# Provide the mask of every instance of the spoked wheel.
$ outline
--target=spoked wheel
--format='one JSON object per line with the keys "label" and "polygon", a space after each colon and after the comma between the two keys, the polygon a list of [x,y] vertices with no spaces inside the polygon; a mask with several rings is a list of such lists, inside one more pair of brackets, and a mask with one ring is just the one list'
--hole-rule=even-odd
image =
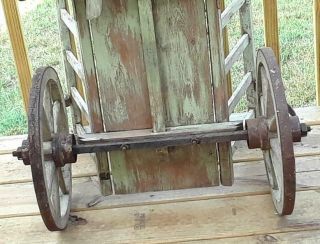
{"label": "spoked wheel", "polygon": [[42,218],[48,229],[52,231],[63,230],[67,225],[70,209],[72,183],[71,164],[65,164],[59,160],[54,155],[54,151],[60,151],[59,146],[53,142],[62,137],[67,136],[69,132],[64,98],[57,73],[53,68],[48,67],[38,69],[33,78],[33,82],[30,97],[30,102],[28,124],[29,135],[28,137],[29,157],[36,196]]}
{"label": "spoked wheel", "polygon": [[257,58],[257,82],[258,102],[257,115],[265,118],[269,132],[270,140],[269,148],[263,151],[267,174],[271,188],[272,197],[277,212],[281,215],[288,215],[292,213],[294,207],[296,186],[295,169],[295,161],[294,157],[292,133],[284,87],[282,82],[281,73],[272,49],[268,48],[263,48],[258,51]]}

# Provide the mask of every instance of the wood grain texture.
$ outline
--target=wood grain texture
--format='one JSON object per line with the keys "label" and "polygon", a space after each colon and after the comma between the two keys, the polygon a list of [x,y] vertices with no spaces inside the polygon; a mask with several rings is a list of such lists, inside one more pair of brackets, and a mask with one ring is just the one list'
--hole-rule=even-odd
{"label": "wood grain texture", "polygon": [[154,26],[152,6],[152,0],[138,0],[140,21],[143,44],[144,59],[146,70],[148,86],[150,103],[151,112],[153,125],[153,131],[158,132],[165,131],[165,114],[162,94],[160,74],[159,71],[159,64],[157,52],[156,39]]}
{"label": "wood grain texture", "polygon": [[[8,184],[23,183],[32,181],[31,174],[31,169],[23,164],[23,162],[18,160],[9,154],[0,155],[0,161],[2,166],[0,170],[1,172],[0,185]],[[89,154],[85,155],[81,155],[78,159],[77,163],[73,165],[73,177],[79,178],[80,177],[96,176],[97,172],[96,167],[92,159]]]}
{"label": "wood grain texture", "polygon": [[20,88],[23,100],[24,107],[26,111],[28,110],[29,98],[29,93],[31,86],[32,81],[31,79],[32,75],[32,71],[28,55],[28,52],[25,43],[23,31],[21,24],[19,11],[18,6],[16,0],[2,0],[2,5],[7,25],[7,27],[11,43],[13,53],[17,72],[19,78]]}
{"label": "wood grain texture", "polygon": [[107,131],[127,130],[137,129],[152,128],[152,124],[148,94],[147,80],[143,54],[138,6],[137,0],[129,1],[130,0],[119,1],[115,0],[109,1],[104,0],[100,17],[91,21],[91,25],[93,49],[95,54],[96,68],[97,73],[101,99],[101,105],[105,126]]}
{"label": "wood grain texture", "polygon": [[[85,95],[88,106],[89,115],[90,119],[89,120],[91,132],[96,133],[100,133],[105,131],[104,124],[104,118],[103,118],[100,100],[101,95],[99,92],[97,77],[96,72],[96,67],[94,57],[94,51],[92,45],[90,25],[87,19],[86,12],[86,4],[84,0],[77,0],[76,4],[73,4],[75,11],[78,24],[79,34],[80,56],[81,62],[83,65],[84,75],[83,86],[85,89]],[[107,153],[98,153],[94,155],[97,166],[97,175],[102,176],[108,175],[110,171]],[[105,179],[104,177],[100,177],[101,192],[105,195],[111,194],[112,190],[110,179]]]}
{"label": "wood grain texture", "polygon": [[[215,117],[215,122],[224,122],[229,120],[228,102],[228,98],[227,79],[226,81],[223,47],[221,19],[221,9],[218,8],[217,2],[213,0],[207,1],[207,6],[209,33],[209,38],[211,65],[211,71],[213,87]],[[231,155],[231,143],[218,143],[218,150],[220,170],[220,180],[222,185],[229,186],[233,184],[233,171]]]}
{"label": "wood grain texture", "polygon": [[264,235],[303,230],[307,231],[318,230],[320,225],[319,218],[318,203],[320,199],[317,191],[312,190],[308,191],[298,192],[296,209],[293,215],[281,218],[274,214],[272,203],[269,195],[260,195],[203,200],[144,206],[87,211],[76,213],[81,219],[71,221],[67,230],[59,233],[51,233],[47,232],[39,216],[34,216],[0,219],[0,230],[2,234],[2,242],[14,242],[22,239],[26,242],[46,242],[50,241],[87,243],[98,242],[107,237],[106,242],[115,243],[152,243],[175,242],[209,239],[215,239]]}
{"label": "wood grain texture", "polygon": [[[65,0],[57,0],[56,3],[57,12],[59,28],[62,47],[63,62],[64,64],[66,78],[67,82],[68,90],[68,94],[72,93],[70,92],[71,87],[77,87],[77,80],[76,75],[72,67],[67,60],[66,51],[75,51],[75,48],[72,36],[68,28],[64,23],[61,18],[60,12],[61,14],[61,9],[67,9],[68,11],[68,6]],[[76,107],[72,107],[72,117],[71,115],[74,132],[75,130],[76,132],[75,124],[81,122],[81,111]]]}
{"label": "wood grain texture", "polygon": [[278,7],[277,0],[265,0],[263,1],[264,13],[264,18],[265,38],[265,44],[267,47],[271,47],[274,51],[278,61],[279,64],[280,62],[280,45],[279,38],[278,17]]}
{"label": "wood grain texture", "polygon": [[[231,187],[211,187],[192,189],[142,193],[122,195],[101,196],[99,189],[99,183],[97,177],[77,177],[73,179],[73,190],[72,211],[77,212],[85,210],[120,208],[136,206],[162,204],[178,202],[194,201],[223,198],[238,197],[254,195],[269,194],[269,187],[264,162],[260,161],[254,162],[235,164],[235,185]],[[38,215],[39,213],[36,201],[32,182],[27,182],[18,184],[8,184],[0,185],[0,194],[4,197],[0,201],[0,219],[9,217],[22,216]],[[315,157],[307,157],[297,159],[297,191],[315,190],[320,189],[320,156]]]}
{"label": "wood grain texture", "polygon": [[[224,28],[223,29],[223,37],[224,55],[225,57],[228,56],[229,52],[229,41],[228,28],[226,27]],[[229,72],[226,76],[228,88],[228,96],[231,97],[232,95],[233,88],[232,87],[232,81],[231,72]],[[221,0],[221,8],[224,12],[225,8],[225,1],[223,0]]]}
{"label": "wood grain texture", "polygon": [[[165,126],[172,126],[213,122],[213,115],[210,78],[210,70],[207,44],[204,5],[198,1],[163,1],[149,2],[148,12],[144,11],[145,5],[139,9],[138,0],[132,1],[103,1],[103,9],[100,17],[91,21],[91,25],[100,91],[105,126],[108,131],[131,130],[149,128],[153,128],[149,97],[152,101],[155,92],[161,90],[166,113],[163,115],[166,119]],[[140,150],[110,153],[115,191],[121,193],[171,189],[214,185],[218,184],[218,180],[215,145],[206,146],[174,147],[157,150]],[[159,73],[161,83],[154,92],[147,84],[152,82],[156,83],[149,74],[157,75],[154,71]],[[148,55],[156,55],[158,51],[159,72],[155,64],[150,74],[150,67],[156,59]],[[145,28],[154,28],[154,40]],[[149,24],[145,23],[141,24],[141,20],[148,20]],[[204,53],[199,57],[198,53]],[[177,13],[179,18],[175,19]]]}
{"label": "wood grain texture", "polygon": [[245,2],[240,9],[240,17],[241,31],[242,35],[247,34],[249,37],[249,42],[247,46],[244,51],[243,56],[244,70],[244,74],[251,72],[252,78],[252,82],[247,90],[246,95],[247,95],[248,107],[249,111],[251,109],[255,110],[256,109],[257,99],[257,93],[255,89],[256,73],[256,63],[255,65],[256,59],[256,55],[254,47],[253,38],[252,21],[252,17],[251,0],[246,0]]}

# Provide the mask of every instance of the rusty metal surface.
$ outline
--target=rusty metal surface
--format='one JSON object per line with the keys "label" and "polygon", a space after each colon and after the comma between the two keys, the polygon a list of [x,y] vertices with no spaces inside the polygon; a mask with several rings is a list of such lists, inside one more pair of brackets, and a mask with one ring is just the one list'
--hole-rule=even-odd
{"label": "rusty metal surface", "polygon": [[[45,138],[46,134],[45,129],[43,124],[44,110],[43,106],[44,94],[48,84],[50,81],[50,91],[56,89],[56,94],[50,94],[53,100],[58,99],[64,104],[64,100],[62,96],[62,90],[60,86],[58,77],[55,71],[50,67],[38,69],[33,79],[33,83],[30,96],[30,102],[28,122],[29,140],[29,153],[33,182],[39,208],[43,220],[48,229],[52,231],[61,230],[65,228],[67,224],[70,210],[71,182],[71,167],[65,167],[62,173],[68,176],[63,177],[64,183],[64,189],[68,198],[64,213],[61,213],[60,207],[60,202],[58,207],[54,205],[49,189],[48,178],[48,167],[45,161],[43,146],[44,139],[47,140],[50,138]],[[64,133],[68,128],[68,124],[63,123]],[[60,169],[54,168],[53,170],[62,170]],[[61,188],[60,178],[59,180],[59,184]],[[64,122],[60,120],[60,124]],[[59,193],[57,197],[60,197]]]}
{"label": "rusty metal surface", "polygon": [[270,149],[270,144],[269,131],[267,123],[266,118],[262,117],[259,117],[255,119],[250,119],[245,122],[248,135],[247,143],[249,149],[254,149],[259,148],[263,150],[267,150]]}
{"label": "rusty metal surface", "polygon": [[273,52],[271,48],[263,48],[258,51],[257,58],[257,75],[258,73],[257,83],[258,99],[259,97],[257,112],[258,110],[258,115],[266,117],[270,133],[274,134],[273,138],[270,141],[271,148],[268,150],[263,150],[263,152],[273,200],[277,212],[281,215],[286,215],[291,214],[294,208],[296,187],[295,168],[295,163],[293,147],[292,130],[289,115],[288,107],[286,99],[280,70]]}

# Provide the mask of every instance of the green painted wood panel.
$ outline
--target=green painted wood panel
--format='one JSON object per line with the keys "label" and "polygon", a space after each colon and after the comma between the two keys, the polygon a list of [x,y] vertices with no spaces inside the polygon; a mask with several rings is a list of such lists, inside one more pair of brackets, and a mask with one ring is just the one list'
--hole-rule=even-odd
{"label": "green painted wood panel", "polygon": [[161,78],[167,117],[167,126],[173,126],[190,124],[209,123],[214,121],[211,81],[210,80],[210,64],[207,35],[206,26],[205,7],[203,1],[195,0],[177,0],[173,1],[163,0],[155,0],[153,6],[155,27],[159,57]]}
{"label": "green painted wood panel", "polygon": [[139,17],[138,4],[136,0],[103,0],[102,12],[99,17],[91,21],[93,44],[96,62],[96,66],[99,83],[102,109],[106,128],[107,131],[112,131],[151,128],[152,125],[145,68],[142,48],[141,33]]}
{"label": "green painted wood panel", "polygon": [[[104,0],[100,17],[91,21],[91,27],[101,101],[105,126],[108,131],[152,128],[152,119],[150,107],[150,100],[154,99],[154,93],[148,91],[148,80],[153,74],[147,72],[159,71],[166,126],[176,126],[190,124],[208,123],[214,121],[214,116],[210,70],[210,64],[204,3],[196,0],[162,0],[152,1],[152,15],[154,19],[155,39],[150,39],[145,31],[141,31],[141,25],[140,20],[150,20],[150,13],[144,7],[139,9],[138,0]],[[156,150],[132,150],[109,153],[115,193],[128,193],[148,191],[175,189],[219,185],[219,176],[217,162],[216,148],[215,144],[164,148]],[[150,63],[146,64],[144,58],[150,55],[148,47],[156,47],[158,58],[158,67],[150,67]],[[139,16],[147,13],[149,16]]]}

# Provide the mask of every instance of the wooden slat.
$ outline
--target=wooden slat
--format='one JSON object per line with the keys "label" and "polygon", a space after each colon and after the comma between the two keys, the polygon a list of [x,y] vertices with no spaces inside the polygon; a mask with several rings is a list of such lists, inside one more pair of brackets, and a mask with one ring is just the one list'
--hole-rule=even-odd
{"label": "wooden slat", "polygon": [[152,7],[152,0],[138,0],[139,12],[142,38],[144,55],[144,60],[146,68],[148,86],[151,112],[152,117],[153,129],[154,132],[160,132],[165,130],[165,114],[162,95],[160,75],[158,59],[156,41],[154,25]]}
{"label": "wooden slat", "polygon": [[17,149],[17,147],[21,146],[22,141],[26,139],[27,137],[27,135],[19,135],[17,136],[10,136],[0,137],[0,155],[7,154],[11,154],[12,152],[13,151]]}
{"label": "wooden slat", "polygon": [[229,113],[229,114],[233,113],[234,110],[236,106],[240,101],[241,99],[245,94],[248,88],[252,82],[252,75],[251,73],[247,73],[244,77],[242,81],[240,83],[237,88],[229,99],[228,101]]}
{"label": "wooden slat", "polygon": [[[57,0],[56,3],[57,12],[60,35],[62,46],[62,52],[65,71],[67,84],[68,88],[68,92],[70,95],[71,91],[71,87],[76,87],[77,82],[76,77],[76,75],[72,67],[69,63],[67,59],[66,52],[66,50],[72,50],[71,38],[70,33],[67,27],[64,23],[61,18],[61,14],[60,10],[63,9],[67,9],[66,1],[64,0]],[[72,110],[72,122],[74,125],[81,122],[81,114],[79,109],[75,107]]]}
{"label": "wooden slat", "polygon": [[[0,167],[1,176],[0,181],[0,185],[7,184],[13,184],[18,183],[31,182],[31,171],[30,166],[25,166],[22,161],[18,160],[8,153],[4,155],[0,155],[1,169]],[[81,177],[96,176],[97,174],[97,170],[95,164],[89,154],[85,154],[78,157],[77,163],[73,165],[73,176],[77,178]]]}
{"label": "wooden slat", "polygon": [[239,11],[239,10],[243,4],[244,4],[245,0],[234,0],[222,13],[221,18],[221,22],[222,28],[225,28],[230,21],[234,14]]}
{"label": "wooden slat", "polygon": [[76,104],[79,108],[81,110],[82,114],[84,114],[87,120],[89,120],[89,113],[87,104],[82,97],[76,87],[71,87],[71,94],[73,99],[76,103]]}
{"label": "wooden slat", "polygon": [[[226,26],[223,30],[223,37],[224,55],[225,57],[228,56],[229,52],[229,42],[228,29]],[[228,72],[226,76],[227,83],[228,95],[230,98],[232,95],[233,90],[232,86],[232,83],[231,72]],[[221,9],[222,11],[225,10],[225,0],[222,0],[220,1],[221,5]]]}
{"label": "wooden slat", "polygon": [[0,219],[0,230],[3,236],[3,241],[13,243],[23,240],[29,243],[35,241],[35,236],[42,242],[49,242],[53,240],[59,240],[59,242],[98,242],[107,237],[110,243],[143,243],[178,242],[195,240],[240,237],[244,237],[256,235],[266,235],[270,233],[279,233],[303,230],[310,231],[319,229],[319,217],[318,204],[320,198],[316,191],[310,191],[298,192],[295,211],[293,215],[281,218],[274,214],[270,195],[260,195],[196,201],[123,208],[80,212],[75,214],[82,219],[72,221],[66,231],[60,233],[47,231],[40,217],[34,216]]}
{"label": "wooden slat", "polygon": [[[207,12],[209,35],[211,67],[212,71],[211,73],[212,77],[214,99],[215,119],[216,122],[224,122],[229,120],[227,86],[226,75],[223,50],[222,38],[221,17],[221,13],[219,8],[218,10],[217,1],[211,0],[207,2]],[[231,143],[219,143],[218,148],[220,171],[220,180],[222,185],[232,185],[233,179],[233,170],[231,156]]]}
{"label": "wooden slat", "polygon": [[313,12],[314,24],[314,37],[315,57],[315,69],[316,87],[316,94],[317,104],[319,107],[320,103],[320,1],[318,0],[314,0]]}
{"label": "wooden slat", "polygon": [[[98,85],[95,62],[94,57],[91,37],[91,33],[89,21],[87,20],[86,9],[86,3],[89,3],[84,0],[77,0],[75,5],[73,5],[76,15],[76,19],[78,23],[79,34],[80,58],[82,65],[83,63],[84,74],[83,87],[84,85],[86,98],[90,118],[89,121],[91,132],[95,133],[99,133],[104,132],[103,118],[101,108],[101,106],[105,105],[104,103],[100,104],[100,95]],[[97,153],[95,156],[97,164],[97,172],[99,176],[103,176],[109,174],[109,165],[107,153]],[[100,177],[101,192],[105,195],[112,193],[112,189],[110,180],[104,177]],[[91,4],[93,3],[91,0]]]}
{"label": "wooden slat", "polygon": [[26,111],[28,110],[29,98],[29,93],[31,86],[32,81],[31,76],[32,71],[28,55],[27,49],[25,44],[23,32],[21,24],[19,12],[16,0],[1,0],[5,17],[10,38],[12,48],[16,67],[17,73],[19,78],[20,88],[23,100],[24,107]]}
{"label": "wooden slat", "polygon": [[68,28],[74,36],[77,41],[79,38],[79,33],[77,23],[74,18],[70,15],[66,9],[61,9],[60,11],[61,15],[60,13],[61,18],[64,23]]}
{"label": "wooden slat", "polygon": [[[250,163],[235,164],[235,184],[231,187],[214,187],[167,191],[158,192],[108,196],[104,197],[100,195],[97,177],[82,177],[73,179],[73,190],[72,211],[77,212],[87,210],[118,208],[137,206],[162,204],[178,202],[194,201],[223,198],[238,197],[266,194],[270,193],[264,162],[252,162]],[[0,185],[0,194],[3,198],[0,201],[0,219],[17,216],[22,216],[39,215],[38,209],[32,182],[27,183]],[[301,158],[297,160],[297,191],[303,191],[320,189],[320,156]]]}
{"label": "wooden slat", "polygon": [[244,51],[247,47],[249,43],[249,36],[248,34],[244,34],[237,43],[231,51],[230,54],[226,57],[225,62],[225,72],[228,73],[231,69],[233,65],[240,57],[243,53]]}
{"label": "wooden slat", "polygon": [[280,51],[279,38],[278,17],[278,7],[277,0],[263,0],[264,14],[264,19],[265,39],[265,45],[272,48],[277,58],[278,63],[280,64]]}
{"label": "wooden slat", "polygon": [[154,133],[151,129],[140,130],[126,131],[115,132],[103,133],[96,133],[86,134],[79,138],[79,143],[92,142],[90,143],[101,142],[121,141],[123,140],[128,142],[135,139],[141,139],[146,138],[155,140],[160,139],[166,137],[176,137],[184,135],[195,135],[208,133],[212,133],[231,132],[238,131],[242,129],[242,121],[237,121],[235,122],[227,122],[221,123],[205,124],[174,127],[168,127],[167,131],[163,132]]}
{"label": "wooden slat", "polygon": [[[244,73],[248,73],[251,72],[252,76],[252,80],[255,81],[256,79],[256,63],[255,65],[256,53],[253,42],[252,21],[253,18],[252,15],[251,0],[246,0],[242,7],[240,9],[240,17],[241,31],[242,35],[248,34],[249,38],[249,43],[245,49],[243,53]],[[252,82],[247,90],[246,95],[247,95],[248,107],[249,110],[254,110],[256,109],[257,97],[257,91],[256,93],[254,82]]]}
{"label": "wooden slat", "polygon": [[313,243],[315,244],[319,242],[320,236],[320,230],[317,229],[308,231],[309,230],[303,230],[303,226],[299,229],[292,230],[286,231],[279,233],[267,233],[259,235],[253,235],[241,237],[226,238],[218,239],[214,238],[212,239],[204,238],[203,240],[193,241],[182,242],[182,243],[195,244],[210,244],[214,242],[216,244],[237,244],[260,243],[271,243],[275,242],[286,243],[303,243],[308,244]]}
{"label": "wooden slat", "polygon": [[85,77],[82,64],[80,63],[71,51],[67,50],[66,51],[66,56],[69,63],[78,76],[81,80],[85,80]]}

